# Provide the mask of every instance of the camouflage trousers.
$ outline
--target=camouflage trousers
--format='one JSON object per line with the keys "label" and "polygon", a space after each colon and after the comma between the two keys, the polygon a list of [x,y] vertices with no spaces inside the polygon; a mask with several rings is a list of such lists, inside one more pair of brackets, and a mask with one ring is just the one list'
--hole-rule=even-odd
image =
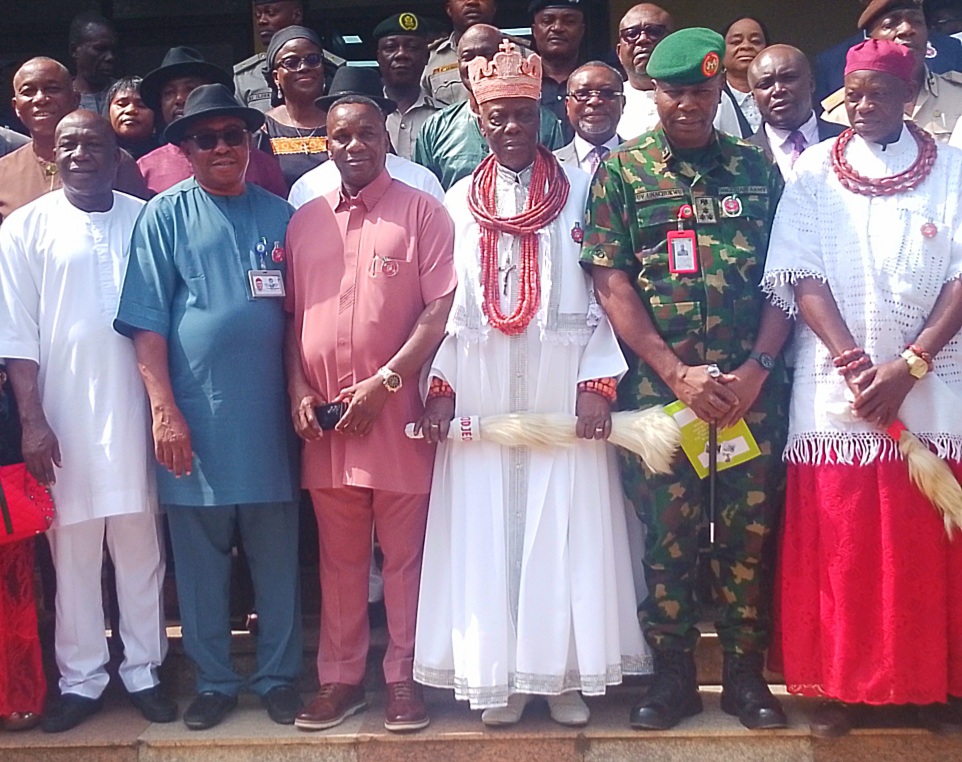
{"label": "camouflage trousers", "polygon": [[[785,468],[782,460],[787,424],[787,408],[783,385],[779,384],[758,401],[746,420],[763,454],[753,460],[716,474],[716,527],[710,562],[714,593],[721,611],[716,627],[723,651],[740,654],[763,651],[768,647],[771,629],[770,614],[774,564],[774,539],[784,504]],[[644,568],[649,595],[640,608],[642,626],[649,645],[656,650],[693,651],[699,635],[697,625],[701,617],[695,594],[699,554],[699,536],[709,511],[709,478],[699,479],[684,454],[679,452],[671,475],[654,475],[633,454],[622,452],[622,472],[626,494],[647,529]]]}

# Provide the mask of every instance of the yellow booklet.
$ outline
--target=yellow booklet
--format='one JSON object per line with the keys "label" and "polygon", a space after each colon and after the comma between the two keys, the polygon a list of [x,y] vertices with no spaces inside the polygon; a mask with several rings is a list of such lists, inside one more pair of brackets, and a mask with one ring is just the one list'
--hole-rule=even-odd
{"label": "yellow booklet", "polygon": [[[681,446],[700,479],[709,475],[709,459],[708,450],[709,428],[708,423],[698,418],[690,408],[679,400],[665,407],[665,411],[674,418],[681,431]],[[741,419],[735,424],[718,432],[717,441],[717,471],[722,471],[752,460],[761,454],[758,445],[745,421]]]}

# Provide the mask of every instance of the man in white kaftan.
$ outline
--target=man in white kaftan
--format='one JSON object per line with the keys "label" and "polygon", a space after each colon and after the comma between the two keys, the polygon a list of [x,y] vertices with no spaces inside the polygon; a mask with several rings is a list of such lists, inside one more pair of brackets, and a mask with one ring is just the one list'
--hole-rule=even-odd
{"label": "man in white kaftan", "polygon": [[[50,487],[57,515],[48,534],[57,578],[56,619],[56,652],[63,698],[59,707],[44,718],[45,731],[67,730],[100,708],[108,677],[101,585],[102,551],[105,540],[115,566],[120,610],[120,632],[125,652],[119,675],[136,706],[157,721],[172,720],[177,707],[157,694],[157,671],[167,651],[162,602],[164,563],[144,389],[139,376],[132,342],[116,333],[112,327],[133,226],[145,202],[109,189],[116,169],[116,146],[109,125],[99,116],[81,110],[65,118],[57,130],[57,164],[65,186],[13,211],[0,228],[0,355],[6,358],[24,426],[24,454],[29,471]],[[88,186],[94,174],[107,177],[94,194],[69,187],[75,181]],[[96,211],[85,211],[79,205],[94,197]]]}
{"label": "man in white kaftan", "polygon": [[[614,454],[599,430],[595,438],[579,438],[574,446],[549,448],[505,447],[482,441],[444,441],[438,449],[424,550],[414,668],[415,679],[428,685],[451,688],[474,708],[488,708],[482,718],[487,724],[508,724],[519,720],[528,694],[547,695],[553,719],[564,724],[585,724],[589,713],[574,691],[597,696],[625,675],[650,672],[650,664],[637,619],[622,494]],[[558,214],[537,232],[540,305],[525,329],[510,335],[491,323],[485,306],[479,252],[480,226],[468,204],[473,185],[487,168],[493,176],[498,220],[517,216],[531,203],[540,162],[557,161],[545,151],[518,172],[509,168],[499,136],[490,132],[493,157],[449,191],[445,204],[455,223],[455,257],[458,285],[445,339],[428,374],[452,388],[455,416],[485,416],[523,412],[575,414],[580,407],[579,382],[620,377],[628,369],[611,327],[595,301],[578,260],[589,177],[579,169],[558,167],[560,185],[567,177],[568,195]],[[524,271],[521,237],[502,232],[497,248],[499,308],[507,313],[519,304]],[[523,107],[524,96],[494,100],[503,110]],[[534,155],[537,133],[536,127],[527,134]],[[424,429],[433,425],[429,398]],[[490,110],[482,102],[482,124]]]}
{"label": "man in white kaftan", "polygon": [[762,285],[775,304],[798,316],[796,335],[797,357],[787,442],[788,485],[779,562],[779,620],[773,645],[774,667],[783,672],[789,692],[834,700],[815,711],[811,728],[816,735],[839,736],[866,714],[847,710],[850,705],[917,704],[922,724],[938,732],[962,732],[962,547],[956,534],[947,537],[942,517],[911,479],[897,442],[902,424],[947,463],[957,481],[962,474],[962,153],[937,143],[914,124],[903,122],[903,106],[911,97],[915,59],[902,45],[874,38],[849,50],[845,74],[846,105],[853,129],[807,150],[795,165],[796,180],[788,184],[777,211]]}

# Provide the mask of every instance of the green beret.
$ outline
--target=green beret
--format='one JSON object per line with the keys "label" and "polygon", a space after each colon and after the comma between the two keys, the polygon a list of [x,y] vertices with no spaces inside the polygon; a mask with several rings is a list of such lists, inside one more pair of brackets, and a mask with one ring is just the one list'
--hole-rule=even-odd
{"label": "green beret", "polygon": [[396,35],[407,35],[418,36],[427,38],[428,30],[423,19],[411,12],[402,12],[386,19],[377,25],[373,31],[373,39],[377,41],[384,37]]}
{"label": "green beret", "polygon": [[653,79],[667,84],[678,85],[696,85],[707,81],[717,75],[722,69],[721,63],[725,48],[724,38],[716,32],[707,28],[694,27],[679,30],[665,37],[655,48],[651,55],[647,68],[647,74]]}

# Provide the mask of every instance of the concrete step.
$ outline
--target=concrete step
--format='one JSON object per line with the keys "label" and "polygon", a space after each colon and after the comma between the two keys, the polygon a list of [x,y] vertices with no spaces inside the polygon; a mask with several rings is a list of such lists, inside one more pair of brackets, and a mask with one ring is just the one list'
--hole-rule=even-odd
{"label": "concrete step", "polygon": [[605,697],[587,699],[592,711],[592,721],[585,729],[565,729],[551,721],[543,701],[532,703],[518,727],[493,730],[483,728],[477,713],[454,701],[449,691],[426,691],[432,722],[429,728],[417,734],[393,735],[383,729],[383,692],[369,693],[370,708],[335,728],[318,734],[272,724],[255,696],[242,695],[240,707],[220,726],[207,732],[189,732],[180,721],[165,725],[149,725],[123,698],[112,691],[105,711],[70,733],[54,736],[35,731],[24,733],[0,733],[0,758],[5,762],[266,762],[418,762],[444,760],[451,762],[610,762],[633,760],[677,762],[696,760],[754,762],[941,762],[962,759],[962,739],[934,736],[903,717],[900,727],[884,726],[860,729],[843,739],[814,739],[807,726],[814,701],[783,696],[791,727],[784,731],[749,732],[718,708],[719,688],[706,686],[702,692],[706,711],[668,732],[644,733],[631,730],[627,724],[628,713],[639,692],[633,689],[614,689]]}
{"label": "concrete step", "polygon": [[[194,667],[183,651],[179,626],[168,627],[170,650],[161,672],[161,678],[172,695],[185,696],[191,694],[194,684]],[[699,682],[704,685],[716,685],[721,683],[722,667],[722,653],[717,636],[710,624],[704,624],[696,653]],[[318,686],[316,668],[318,634],[316,620],[305,622],[303,668],[298,688],[306,693],[315,692]],[[381,666],[388,639],[385,627],[374,627],[372,633],[367,668],[366,685],[372,691],[383,684]],[[247,632],[234,632],[232,648],[236,668],[240,674],[248,675],[254,672],[256,660],[256,637]],[[780,675],[766,672],[767,681],[776,685],[783,681]]]}

